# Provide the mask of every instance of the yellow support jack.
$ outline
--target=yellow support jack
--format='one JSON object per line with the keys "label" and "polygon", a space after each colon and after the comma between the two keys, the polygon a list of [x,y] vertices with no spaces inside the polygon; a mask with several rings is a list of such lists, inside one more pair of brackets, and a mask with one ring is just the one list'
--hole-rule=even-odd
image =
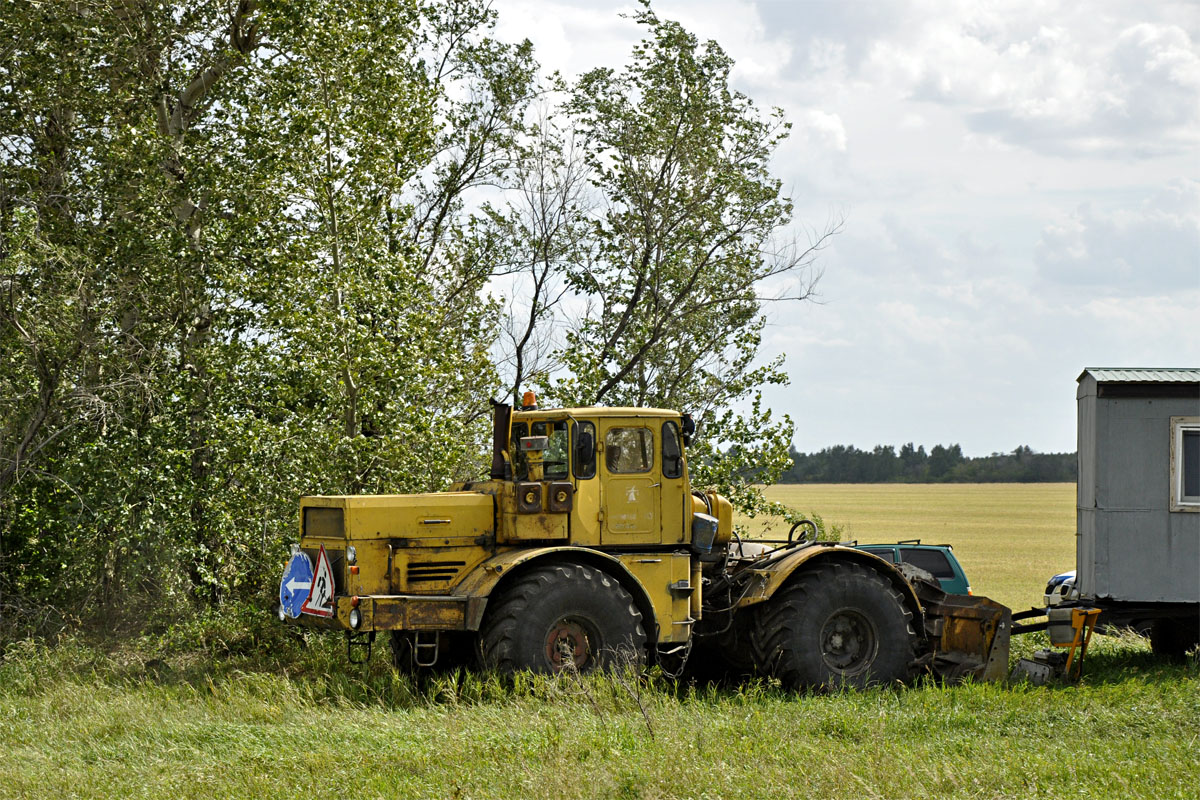
{"label": "yellow support jack", "polygon": [[[1052,608],[1047,611],[1048,622],[1027,626],[1022,632],[1047,629],[1053,647],[1066,649],[1065,653],[1055,650],[1038,650],[1032,659],[1020,659],[1011,676],[1013,680],[1024,679],[1041,686],[1057,676],[1069,681],[1078,680],[1081,676],[1084,659],[1101,610],[1088,607],[1072,607],[1068,608]],[[1027,615],[1032,615],[1036,612],[1031,610]]]}
{"label": "yellow support jack", "polygon": [[1069,680],[1076,680],[1081,676],[1084,658],[1101,609],[1086,607],[1074,608],[1051,609],[1048,614],[1049,623],[1048,630],[1052,645],[1067,649],[1067,656],[1063,674]]}

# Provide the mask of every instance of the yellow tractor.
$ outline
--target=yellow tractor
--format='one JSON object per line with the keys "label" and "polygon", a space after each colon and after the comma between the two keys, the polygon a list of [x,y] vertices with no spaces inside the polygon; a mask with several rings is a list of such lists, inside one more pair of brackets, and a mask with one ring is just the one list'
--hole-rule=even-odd
{"label": "yellow tractor", "polygon": [[945,595],[929,577],[856,549],[813,540],[814,526],[801,524],[776,541],[741,541],[734,535],[731,502],[714,492],[694,492],[688,477],[687,448],[695,428],[688,416],[669,410],[601,407],[539,410],[528,393],[523,408],[495,405],[492,466],[489,480],[457,484],[445,492],[413,495],[304,497],[300,504],[300,535],[280,585],[280,620],[345,631],[350,657],[369,651],[378,631],[388,631],[397,668],[412,670],[474,665],[506,672],[580,670],[655,663],[673,675],[686,665],[752,672],[777,678],[787,687],[856,686],[905,680],[923,672],[950,679],[1003,677],[1007,671],[1010,612],[987,598]]}

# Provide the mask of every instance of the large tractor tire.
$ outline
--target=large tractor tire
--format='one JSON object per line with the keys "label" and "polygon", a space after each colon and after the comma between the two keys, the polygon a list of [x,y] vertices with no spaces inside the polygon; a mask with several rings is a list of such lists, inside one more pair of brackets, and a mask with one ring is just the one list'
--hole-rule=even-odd
{"label": "large tractor tire", "polygon": [[506,673],[528,670],[545,673],[607,669],[628,664],[638,669],[645,663],[646,637],[641,615],[629,593],[612,577],[597,569],[577,564],[555,564],[535,568],[519,577],[491,602],[480,632],[480,649],[484,665]]}
{"label": "large tractor tire", "polygon": [[911,612],[905,607],[900,594],[883,575],[859,564],[834,562],[801,574],[763,605],[751,630],[751,645],[760,671],[778,679],[788,689],[817,689],[860,688],[907,679],[916,643]]}

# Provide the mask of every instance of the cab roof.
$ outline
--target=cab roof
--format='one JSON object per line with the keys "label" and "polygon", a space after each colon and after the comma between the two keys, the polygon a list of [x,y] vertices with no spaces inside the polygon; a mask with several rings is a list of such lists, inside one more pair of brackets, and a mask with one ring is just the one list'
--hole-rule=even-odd
{"label": "cab roof", "polygon": [[591,407],[551,408],[524,411],[513,409],[513,419],[533,420],[562,418],[566,416],[598,418],[646,418],[677,419],[681,416],[680,412],[666,409],[634,407],[617,407],[589,406]]}

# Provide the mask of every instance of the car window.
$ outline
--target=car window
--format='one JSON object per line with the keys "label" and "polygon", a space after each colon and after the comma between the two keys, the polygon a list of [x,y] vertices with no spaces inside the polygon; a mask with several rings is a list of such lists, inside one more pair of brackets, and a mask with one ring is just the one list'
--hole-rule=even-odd
{"label": "car window", "polygon": [[884,547],[860,547],[860,549],[889,561],[889,562],[894,560],[894,552],[892,548]]}
{"label": "car window", "polygon": [[929,550],[919,549],[907,550],[901,549],[901,560],[929,572],[939,579],[948,578],[954,578],[955,574],[943,552],[936,550]]}

